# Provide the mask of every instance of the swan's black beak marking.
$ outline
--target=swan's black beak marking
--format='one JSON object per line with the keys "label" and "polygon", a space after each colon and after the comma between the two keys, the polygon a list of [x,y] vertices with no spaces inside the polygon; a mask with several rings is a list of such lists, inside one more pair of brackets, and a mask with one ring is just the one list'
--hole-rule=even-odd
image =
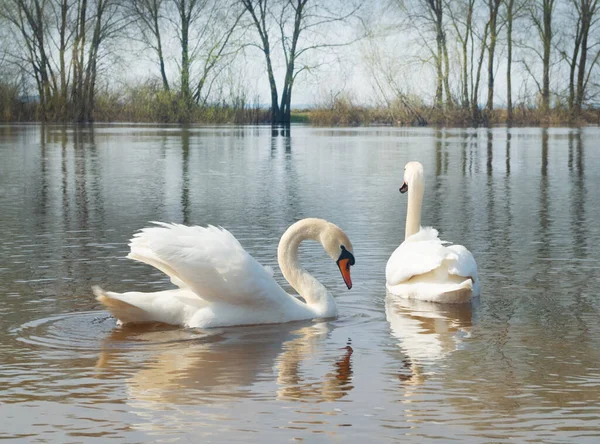
{"label": "swan's black beak marking", "polygon": [[352,282],[350,272],[350,267],[355,264],[355,259],[352,253],[350,252],[342,245],[341,248],[342,251],[337,261],[336,262],[341,273],[345,283],[348,289],[352,289]]}
{"label": "swan's black beak marking", "polygon": [[400,193],[404,194],[405,193],[408,191],[408,184],[405,182],[404,181],[402,185],[399,189]]}

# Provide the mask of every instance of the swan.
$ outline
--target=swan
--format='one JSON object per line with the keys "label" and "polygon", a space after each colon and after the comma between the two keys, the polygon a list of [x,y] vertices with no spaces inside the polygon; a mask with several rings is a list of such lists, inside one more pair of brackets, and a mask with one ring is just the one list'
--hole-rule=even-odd
{"label": "swan", "polygon": [[337,308],[333,297],[320,282],[298,264],[298,247],[303,240],[319,241],[329,256],[335,260],[348,290],[352,287],[350,268],[355,262],[352,245],[348,237],[339,227],[323,219],[307,218],[292,224],[282,236],[278,248],[278,261],[283,275],[305,302],[285,292],[273,277],[273,271],[261,266],[226,229],[209,225],[205,227],[153,222],[158,226],[146,227],[131,238],[129,258],[151,265],[168,275],[178,288],[151,293],[135,292],[118,293],[106,291],[97,286],[92,289],[97,298],[117,319],[120,324],[158,322],[192,328],[203,328],[258,324],[280,323],[317,318],[328,318],[337,316]]}
{"label": "swan", "polygon": [[388,292],[394,295],[425,301],[447,303],[465,303],[479,295],[480,287],[476,263],[471,253],[463,245],[446,245],[449,243],[439,239],[437,230],[431,227],[421,228],[421,208],[424,191],[423,166],[418,162],[413,161],[406,164],[403,183],[399,191],[404,194],[408,191],[408,201],[404,242],[391,254],[386,266],[386,287]]}

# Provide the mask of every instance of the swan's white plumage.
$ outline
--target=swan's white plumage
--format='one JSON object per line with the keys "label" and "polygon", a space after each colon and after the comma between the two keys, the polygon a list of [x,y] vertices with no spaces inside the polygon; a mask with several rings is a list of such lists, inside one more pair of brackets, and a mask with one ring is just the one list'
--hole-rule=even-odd
{"label": "swan's white plumage", "polygon": [[471,253],[463,245],[452,245],[439,239],[437,230],[430,227],[420,227],[421,207],[424,187],[422,165],[417,162],[409,162],[405,170],[405,182],[409,195],[406,229],[407,233],[406,239],[391,255],[386,266],[386,287],[389,292],[395,295],[418,300],[445,303],[460,303],[469,302],[472,297],[479,295],[479,281],[476,262]]}
{"label": "swan's white plumage", "polygon": [[205,227],[174,224],[156,223],[160,226],[145,228],[135,234],[130,243],[131,252],[127,257],[152,265],[171,277],[172,282],[181,288],[187,288],[206,301],[236,305],[263,307],[276,303],[283,289],[273,279],[272,275],[251,256],[245,250],[234,236],[225,229],[209,225]]}
{"label": "swan's white plumage", "polygon": [[466,302],[479,293],[479,280],[477,276],[477,268],[473,255],[462,245],[452,245],[446,246],[447,243],[439,239],[437,230],[427,227],[406,239],[392,254],[386,266],[386,286],[389,292],[395,295],[426,301],[450,303],[457,303]]}
{"label": "swan's white plumage", "polygon": [[[135,292],[118,293],[105,291],[99,287],[94,287],[95,296],[122,323],[160,322],[197,328],[286,322],[324,316],[336,316],[335,302],[323,286],[313,279],[310,287],[305,285],[302,290],[314,292],[313,304],[303,302],[294,296],[287,294],[273,278],[273,269],[259,264],[251,255],[247,253],[235,237],[225,229],[212,226],[203,227],[161,223],[154,222],[157,226],[142,229],[131,238],[129,258],[148,264],[164,272],[178,288],[151,293]],[[329,230],[351,248],[348,239],[338,227],[320,219],[306,219],[293,225],[288,230],[300,238],[307,227],[312,229]],[[307,273],[299,267],[297,274],[303,282]],[[283,264],[293,268],[297,264]]]}
{"label": "swan's white plumage", "polygon": [[414,276],[429,272],[440,266],[446,255],[446,249],[443,244],[439,239],[437,230],[429,227],[422,229],[418,232],[407,239],[394,251],[388,261],[386,268],[386,280],[389,285],[396,285],[406,281]]}

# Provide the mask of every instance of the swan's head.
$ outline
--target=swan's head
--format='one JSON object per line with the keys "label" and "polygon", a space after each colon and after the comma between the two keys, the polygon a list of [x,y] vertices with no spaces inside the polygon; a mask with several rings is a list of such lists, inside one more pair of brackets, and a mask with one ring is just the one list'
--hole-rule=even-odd
{"label": "swan's head", "polygon": [[421,185],[423,181],[423,168],[422,164],[416,161],[411,161],[406,164],[404,174],[404,180],[401,187],[399,188],[400,193],[406,193],[411,186],[411,188],[417,185]]}
{"label": "swan's head", "polygon": [[352,282],[350,272],[350,267],[354,265],[355,261],[352,244],[346,234],[338,227],[332,223],[328,223],[327,229],[321,232],[320,236],[320,240],[326,252],[336,263],[341,273],[348,290],[352,288]]}

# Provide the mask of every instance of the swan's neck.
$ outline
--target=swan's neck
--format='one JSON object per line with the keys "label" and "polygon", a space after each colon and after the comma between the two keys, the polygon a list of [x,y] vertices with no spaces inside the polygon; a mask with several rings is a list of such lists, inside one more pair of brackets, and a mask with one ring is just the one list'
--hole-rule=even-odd
{"label": "swan's neck", "polygon": [[319,219],[304,219],[294,224],[283,234],[278,247],[278,262],[284,277],[290,284],[306,302],[309,307],[314,310],[316,315],[320,317],[331,317],[336,315],[336,307],[334,299],[323,285],[315,278],[311,275],[299,264],[298,255],[298,249],[301,242],[305,240],[314,240],[321,243],[319,236],[322,231],[326,228],[326,222]]}
{"label": "swan's neck", "polygon": [[406,220],[405,233],[405,239],[412,235],[417,233],[420,229],[421,219],[421,210],[424,191],[424,185],[422,180],[414,180],[408,184],[408,199]]}

